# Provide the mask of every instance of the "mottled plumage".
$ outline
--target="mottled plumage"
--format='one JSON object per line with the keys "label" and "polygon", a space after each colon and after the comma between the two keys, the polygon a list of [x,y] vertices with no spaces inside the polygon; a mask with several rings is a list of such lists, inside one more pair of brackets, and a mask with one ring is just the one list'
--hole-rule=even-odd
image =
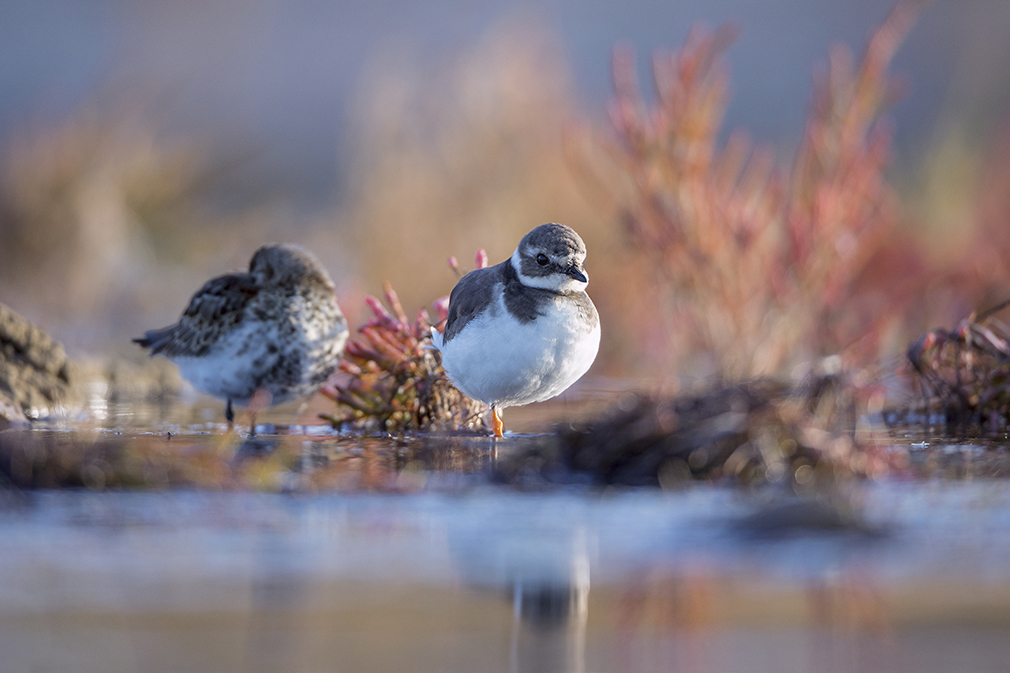
{"label": "mottled plumage", "polygon": [[268,392],[273,405],[311,394],[323,384],[336,367],[348,334],[346,322],[336,301],[333,282],[318,260],[307,250],[289,243],[262,246],[253,256],[248,272],[226,274],[210,280],[195,294],[177,324],[149,332],[134,341],[154,354],[163,354],[178,365],[183,376],[199,390],[228,401],[229,417],[232,402],[245,406],[259,389]]}
{"label": "mottled plumage", "polygon": [[584,268],[585,246],[576,232],[565,225],[551,223],[535,228],[522,239],[510,259],[492,267],[476,270],[465,275],[452,290],[444,333],[433,332],[433,343],[442,353],[442,363],[450,379],[465,395],[492,405],[496,436],[501,433],[498,409],[546,400],[563,392],[587,371],[596,357],[600,336],[598,313],[585,291],[588,281]]}

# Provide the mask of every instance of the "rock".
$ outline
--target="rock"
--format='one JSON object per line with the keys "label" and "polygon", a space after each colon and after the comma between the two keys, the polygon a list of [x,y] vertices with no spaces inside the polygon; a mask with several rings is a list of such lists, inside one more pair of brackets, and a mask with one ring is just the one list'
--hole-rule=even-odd
{"label": "rock", "polygon": [[0,418],[9,421],[21,421],[48,416],[76,403],[79,399],[72,382],[72,366],[62,345],[52,339],[43,331],[5,305],[0,302]]}
{"label": "rock", "polygon": [[27,419],[19,407],[15,406],[7,400],[0,394],[0,431],[15,425],[27,424]]}
{"label": "rock", "polygon": [[176,365],[166,358],[160,357],[152,358],[135,347],[124,354],[84,358],[75,362],[76,380],[79,386],[103,398],[110,403],[136,403],[159,404],[176,401],[185,385]]}

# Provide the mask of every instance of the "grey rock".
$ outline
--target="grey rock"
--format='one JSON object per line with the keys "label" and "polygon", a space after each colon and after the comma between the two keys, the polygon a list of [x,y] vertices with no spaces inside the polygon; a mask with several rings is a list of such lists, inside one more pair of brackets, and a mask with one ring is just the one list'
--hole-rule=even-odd
{"label": "grey rock", "polygon": [[42,330],[4,304],[0,303],[0,418],[9,421],[21,421],[48,416],[76,403],[79,399],[73,384],[73,365],[68,359],[63,346],[51,338]]}

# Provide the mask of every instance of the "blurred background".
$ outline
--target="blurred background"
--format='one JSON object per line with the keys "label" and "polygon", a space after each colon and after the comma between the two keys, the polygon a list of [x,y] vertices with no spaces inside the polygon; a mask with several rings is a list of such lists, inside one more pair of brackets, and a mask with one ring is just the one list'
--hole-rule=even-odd
{"label": "blurred background", "polygon": [[[0,299],[48,330],[74,354],[134,354],[128,338],[173,322],[205,278],[245,266],[257,245],[272,240],[299,242],[316,251],[338,283],[338,296],[353,325],[364,320],[361,298],[391,280],[409,313],[448,293],[456,279],[444,261],[454,254],[468,270],[477,248],[486,248],[493,264],[507,257],[523,233],[547,220],[568,223],[587,239],[592,294],[607,324],[598,373],[655,376],[657,356],[677,352],[664,366],[682,366],[688,349],[670,347],[670,325],[649,328],[641,298],[654,280],[622,223],[621,207],[601,202],[586,168],[615,135],[607,117],[613,49],[622,44],[635,52],[646,105],[651,102],[649,54],[681,47],[692,25],[736,24],[738,35],[725,52],[728,80],[725,115],[716,126],[719,145],[740,128],[786,172],[803,140],[814,76],[836,42],[850,45],[857,58],[891,7],[876,0],[746,0],[478,2],[411,2],[332,3],[315,0],[217,0],[162,3],[145,0],[0,1],[0,283]],[[901,314],[873,351],[895,351],[920,329],[954,320],[1009,289],[1001,252],[1008,249],[1010,79],[1010,5],[1002,0],[946,0],[927,5],[891,62],[897,93],[885,119],[893,137],[884,174],[899,203],[892,224],[852,274],[851,288],[894,289],[894,296],[860,304],[875,314]],[[753,373],[790,364],[779,358],[769,365],[743,367]],[[846,346],[839,339],[814,351]],[[895,276],[915,280],[896,288]],[[878,329],[879,318],[858,329]]]}
{"label": "blurred background", "polygon": [[[329,269],[352,327],[367,320],[364,298],[391,282],[410,317],[453,288],[452,255],[468,270],[483,247],[492,264],[508,258],[523,233],[549,220],[570,224],[587,240],[590,293],[601,313],[604,341],[582,404],[533,405],[528,426],[510,410],[509,429],[532,427],[631,399],[611,392],[722,374],[737,377],[794,373],[811,363],[899,365],[910,339],[1010,297],[1010,4],[1005,0],[939,0],[929,3],[864,0],[476,0],[329,2],[322,0],[0,0],[0,299],[63,342],[73,358],[109,365],[76,432],[9,431],[5,474],[41,475],[30,493],[0,487],[0,669],[88,671],[443,670],[536,670],[1003,671],[1010,656],[1009,495],[1004,478],[1005,436],[996,451],[911,435],[897,448],[855,423],[855,390],[872,377],[850,377],[805,413],[853,424],[863,445],[763,405],[746,427],[748,452],[769,453],[768,488],[681,485],[705,449],[651,467],[663,489],[582,489],[578,475],[552,491],[525,459],[512,488],[487,485],[511,446],[436,436],[432,445],[303,431],[283,435],[278,451],[213,432],[222,410],[177,398],[178,374],[164,358],[149,359],[129,338],[174,322],[205,279],[244,267],[264,241],[291,241],[311,247]],[[720,402],[686,435],[735,433],[741,408]],[[151,363],[153,384],[122,393],[130,361]],[[833,457],[816,474],[793,436]],[[333,410],[319,395],[303,417]],[[663,434],[678,421],[655,413]]]}

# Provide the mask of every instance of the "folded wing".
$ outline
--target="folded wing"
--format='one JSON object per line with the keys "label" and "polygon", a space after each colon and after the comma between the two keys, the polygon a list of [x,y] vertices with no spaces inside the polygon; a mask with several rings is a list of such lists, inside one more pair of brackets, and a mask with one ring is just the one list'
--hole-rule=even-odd
{"label": "folded wing", "polygon": [[259,290],[252,274],[237,273],[223,275],[210,280],[194,295],[178,323],[162,329],[147,331],[143,337],[132,340],[141,346],[150,349],[152,354],[162,354],[168,356],[203,356],[221,334],[231,330],[241,317],[248,302]]}

